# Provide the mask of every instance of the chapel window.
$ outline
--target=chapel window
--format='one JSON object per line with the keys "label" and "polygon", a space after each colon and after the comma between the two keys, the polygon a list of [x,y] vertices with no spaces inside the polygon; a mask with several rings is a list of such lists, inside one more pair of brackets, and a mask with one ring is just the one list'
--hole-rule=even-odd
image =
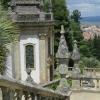
{"label": "chapel window", "polygon": [[32,45],[27,45],[26,47],[25,45],[26,58],[26,68],[34,68],[34,46]]}

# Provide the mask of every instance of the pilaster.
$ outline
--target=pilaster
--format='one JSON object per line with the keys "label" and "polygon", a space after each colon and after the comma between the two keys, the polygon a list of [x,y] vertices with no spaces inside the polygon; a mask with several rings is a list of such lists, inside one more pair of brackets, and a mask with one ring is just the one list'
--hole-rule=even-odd
{"label": "pilaster", "polygon": [[20,69],[21,71],[20,66],[20,49],[19,42],[15,42],[15,44],[14,42],[12,47],[13,51],[13,59],[12,59],[14,63],[13,64],[13,75],[15,79],[20,80],[21,76],[21,74]]}
{"label": "pilaster", "polygon": [[39,45],[40,57],[40,79],[42,83],[46,82],[48,80],[47,77],[47,65],[46,67],[47,63],[47,49],[46,51],[47,47],[46,48],[47,44],[46,46],[47,35],[45,34],[41,34],[39,35],[40,37],[39,43],[40,47]]}

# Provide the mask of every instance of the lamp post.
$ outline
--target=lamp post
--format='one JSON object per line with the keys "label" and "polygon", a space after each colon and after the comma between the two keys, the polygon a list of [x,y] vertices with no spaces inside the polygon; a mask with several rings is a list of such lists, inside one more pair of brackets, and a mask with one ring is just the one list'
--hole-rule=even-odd
{"label": "lamp post", "polygon": [[59,45],[58,50],[56,54],[57,61],[59,69],[59,71],[61,78],[59,85],[57,89],[58,92],[65,93],[66,94],[69,90],[69,86],[67,82],[66,76],[69,76],[67,75],[68,71],[68,64],[70,56],[70,53],[69,53],[67,44],[65,38],[64,34],[65,32],[63,24],[61,27],[61,33],[60,31],[61,35]]}

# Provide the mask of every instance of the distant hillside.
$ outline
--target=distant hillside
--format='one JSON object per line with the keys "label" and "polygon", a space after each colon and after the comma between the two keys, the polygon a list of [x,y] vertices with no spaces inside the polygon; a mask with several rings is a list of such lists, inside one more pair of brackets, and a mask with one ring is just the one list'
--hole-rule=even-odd
{"label": "distant hillside", "polygon": [[100,27],[100,16],[95,16],[93,17],[84,17],[80,20],[81,22],[81,24],[92,25],[99,25]]}

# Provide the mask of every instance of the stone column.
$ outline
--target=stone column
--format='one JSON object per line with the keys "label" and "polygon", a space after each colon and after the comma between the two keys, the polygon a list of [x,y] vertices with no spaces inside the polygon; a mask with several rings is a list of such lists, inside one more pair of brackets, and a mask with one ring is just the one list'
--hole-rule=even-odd
{"label": "stone column", "polygon": [[46,82],[48,80],[47,77],[47,69],[46,66],[47,68],[46,64],[47,66],[46,62],[47,64],[46,59],[47,61],[46,57],[47,59],[46,55],[47,57],[46,53],[47,55],[46,46],[46,34],[40,34],[40,40],[39,44],[40,44],[39,48],[40,54],[40,79],[42,83]]}
{"label": "stone column", "polygon": [[13,78],[13,70],[14,72],[13,67],[14,67],[13,64],[13,60],[12,62],[13,58],[13,51],[12,47],[13,49],[13,44],[12,43],[8,43],[6,46],[6,47],[8,50],[8,52],[6,56],[7,56],[6,59],[6,63],[5,68],[6,66],[5,70],[6,69],[3,74],[3,75],[8,77]]}
{"label": "stone column", "polygon": [[[79,50],[77,46],[77,41],[75,39],[74,44],[72,55],[72,58],[74,62],[74,66],[73,70],[72,77],[77,78],[79,78],[81,74],[81,73],[78,62],[79,62],[80,58],[80,55]],[[76,80],[78,79],[72,81],[72,88],[79,89],[80,87],[80,80]]]}
{"label": "stone column", "polygon": [[8,51],[6,62],[6,67],[7,67],[4,74],[5,75],[8,77],[18,79],[16,80],[20,80],[21,76],[20,67],[20,59],[19,55],[20,57],[19,46],[19,42],[15,42],[7,44],[7,46],[6,46],[9,52]]}
{"label": "stone column", "polygon": [[13,76],[15,79],[20,80],[21,78],[21,74],[20,61],[20,49],[19,42],[15,42],[14,44],[13,42],[13,57],[12,62],[13,60]]}
{"label": "stone column", "polygon": [[61,78],[59,85],[57,89],[57,93],[58,92],[66,94],[69,92],[69,86],[67,82],[66,76],[68,72],[68,63],[70,55],[69,50],[68,52],[68,47],[64,36],[65,30],[64,31],[64,27],[62,24],[61,29],[61,33],[60,31],[61,34],[60,41],[58,49],[56,56],[56,57],[58,61],[58,62],[59,71]]}

